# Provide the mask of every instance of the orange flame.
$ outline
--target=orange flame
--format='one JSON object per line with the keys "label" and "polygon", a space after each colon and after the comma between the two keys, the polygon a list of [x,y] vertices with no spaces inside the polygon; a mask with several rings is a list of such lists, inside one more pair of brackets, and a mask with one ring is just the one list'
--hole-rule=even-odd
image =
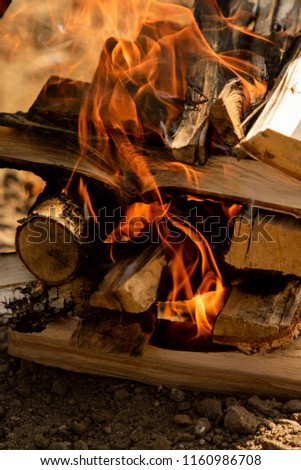
{"label": "orange flame", "polygon": [[[199,335],[210,335],[214,318],[222,307],[227,290],[223,285],[222,278],[208,243],[198,229],[170,213],[170,205],[165,203],[152,175],[151,167],[143,154],[143,144],[150,138],[164,143],[162,128],[171,133],[175,131],[181,118],[187,90],[187,76],[189,68],[196,60],[213,60],[240,78],[246,97],[266,94],[266,84],[258,80],[256,67],[244,59],[229,52],[217,53],[210,48],[202,32],[198,27],[191,10],[175,4],[163,4],[156,0],[116,0],[109,2],[102,0],[66,0],[62,8],[62,2],[52,0],[46,24],[36,26],[41,34],[31,39],[26,35],[27,25],[22,28],[22,17],[25,9],[8,11],[4,21],[10,21],[14,18],[14,25],[21,34],[14,42],[12,33],[4,28],[0,38],[15,46],[10,47],[11,55],[20,57],[23,43],[27,46],[25,58],[29,57],[34,46],[49,52],[42,72],[40,64],[44,54],[35,54],[34,64],[39,63],[39,73],[48,79],[51,64],[51,74],[68,75],[76,79],[89,80],[95,70],[90,94],[86,97],[80,113],[78,128],[82,159],[91,151],[99,158],[98,170],[102,167],[105,171],[104,182],[124,191],[121,182],[127,181],[129,174],[134,176],[137,195],[145,180],[152,181],[152,191],[148,196],[151,203],[137,202],[126,208],[126,217],[105,241],[113,246],[115,241],[137,240],[149,225],[158,234],[170,260],[172,287],[167,296],[167,301],[159,306],[170,319],[174,312],[181,315],[187,315],[196,323]],[[221,28],[233,27],[242,30],[239,26],[233,25],[234,18],[225,18],[219,10],[216,0],[210,0]],[[194,169],[173,161],[165,166],[177,166],[187,181],[192,181],[195,177]],[[80,180],[79,191],[85,203],[88,214],[95,216],[88,192],[82,180]],[[174,233],[181,234],[181,243],[173,242]],[[225,208],[226,212],[230,218],[237,208]],[[27,10],[27,19],[33,12]],[[34,0],[26,0],[31,6]]]}

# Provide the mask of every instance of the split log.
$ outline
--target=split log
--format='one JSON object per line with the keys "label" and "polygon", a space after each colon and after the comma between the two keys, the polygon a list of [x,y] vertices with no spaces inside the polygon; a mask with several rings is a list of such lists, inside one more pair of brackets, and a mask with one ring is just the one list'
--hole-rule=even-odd
{"label": "split log", "polygon": [[290,347],[267,354],[255,354],[251,356],[242,354],[238,351],[203,353],[164,350],[153,346],[147,346],[142,357],[124,356],[117,354],[109,354],[91,351],[70,345],[70,339],[76,328],[78,323],[76,319],[69,318],[60,320],[49,325],[42,333],[22,334],[13,331],[9,331],[9,354],[27,360],[46,365],[79,372],[138,381],[149,384],[192,389],[207,392],[251,394],[261,394],[266,396],[286,398],[299,396],[301,392],[301,374],[300,370],[301,350],[301,338],[297,338]]}
{"label": "split log", "polygon": [[167,265],[167,261],[162,246],[155,248],[151,245],[141,253],[133,257],[128,257],[116,263],[110,271],[105,276],[97,291],[92,294],[90,302],[92,307],[98,307],[121,312],[140,313],[147,311],[157,299],[157,294],[162,272]]}
{"label": "split log", "polygon": [[235,346],[243,352],[248,353],[260,351],[264,352],[289,346],[301,330],[301,280],[282,280],[264,281],[250,282],[244,286],[237,286],[233,288],[224,307],[216,319],[213,334],[213,342],[220,344]]}
{"label": "split log", "polygon": [[222,91],[211,107],[210,112],[210,120],[222,140],[227,144],[231,146],[236,146],[244,136],[244,132],[242,127],[242,123],[244,115],[244,103],[245,99],[240,80],[236,79],[231,79],[224,87]]}
{"label": "split log", "polygon": [[271,97],[261,114],[246,136],[237,147],[239,154],[247,154],[259,159],[265,163],[281,170],[296,178],[301,179],[301,71],[301,44],[296,58],[291,61],[280,76],[276,84]]}
{"label": "split log", "polygon": [[212,49],[211,54],[208,48],[201,53],[202,46],[201,42],[199,55],[190,59],[187,76],[187,86],[186,99],[183,112],[180,123],[175,133],[171,137],[165,136],[166,143],[170,148],[175,159],[190,164],[197,162],[203,165],[209,156],[209,144],[207,140],[207,134],[209,127],[209,111],[212,103],[222,89],[224,76],[224,72],[222,67],[216,59],[215,54],[221,51],[221,48],[226,47],[227,40],[225,39],[226,31],[221,29],[219,22],[220,17],[217,5],[212,2],[207,2],[199,0],[195,3],[194,14],[197,22],[204,37],[204,39]]}
{"label": "split log", "polygon": [[22,261],[33,275],[38,279],[49,284],[60,284],[66,282],[74,277],[85,260],[90,240],[85,239],[85,223],[83,212],[79,206],[70,199],[64,196],[50,198],[36,204],[30,212],[29,217],[23,220],[21,225],[17,228],[16,237],[16,249]]}
{"label": "split log", "polygon": [[238,269],[245,270],[271,271],[281,273],[285,275],[295,275],[301,277],[301,220],[284,214],[277,214],[270,212],[253,209],[253,211],[246,210],[235,219],[234,231],[229,249],[224,258],[226,263]]}
{"label": "split log", "polygon": [[134,315],[116,312],[101,312],[92,318],[80,321],[70,340],[70,344],[79,348],[87,349],[95,352],[99,352],[111,354],[128,354],[131,356],[141,356],[143,353],[153,331],[155,323],[155,317],[151,312],[141,315]]}
{"label": "split log", "polygon": [[59,316],[70,314],[77,316],[82,316],[91,310],[89,302],[90,296],[98,283],[88,278],[78,277],[60,286],[53,286],[47,285],[36,279],[32,275],[19,260],[16,254],[6,254],[0,256],[1,263],[0,272],[0,326],[4,325],[9,326],[21,332],[26,332],[39,331],[43,330],[48,322]]}
{"label": "split log", "polygon": [[282,66],[282,61],[286,52],[291,46],[300,31],[301,25],[301,6],[299,0],[258,0],[250,2],[245,0],[234,0],[230,2],[229,15],[231,18],[235,18],[234,25],[242,26],[255,35],[249,36],[234,28],[232,33],[234,48],[236,49],[253,51],[250,57],[251,62],[255,65],[260,65],[261,73],[271,84],[275,77],[277,77]]}
{"label": "split log", "polygon": [[[145,177],[140,188],[140,194],[145,193],[154,189],[154,182],[161,188],[176,188],[191,194],[201,195],[210,199],[254,205],[260,207],[301,216],[300,182],[261,162],[247,159],[238,161],[232,157],[211,157],[203,168],[182,167],[176,162],[166,162],[167,149],[149,148],[144,151],[148,158],[148,163],[154,178]],[[30,170],[46,179],[57,177],[58,172],[70,174],[76,165],[77,173],[84,176],[91,181],[106,183],[109,188],[120,190],[119,180],[115,181],[113,176],[103,169],[97,153],[89,155],[84,159],[79,159],[78,149],[69,146],[62,137],[50,138],[45,135],[20,131],[12,128],[0,128],[0,166]]]}

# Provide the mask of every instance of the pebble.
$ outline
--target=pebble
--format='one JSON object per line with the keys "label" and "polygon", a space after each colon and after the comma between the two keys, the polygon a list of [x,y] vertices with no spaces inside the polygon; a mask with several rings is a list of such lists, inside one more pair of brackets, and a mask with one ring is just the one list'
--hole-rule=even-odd
{"label": "pebble", "polygon": [[272,410],[271,405],[266,401],[260,399],[257,395],[253,395],[253,396],[249,398],[248,403],[251,407],[255,409],[255,410],[267,415],[270,415]]}
{"label": "pebble", "polygon": [[82,440],[77,440],[74,444],[74,450],[88,450],[88,446],[86,442]]}
{"label": "pebble", "polygon": [[293,399],[295,400],[291,400],[285,403],[283,407],[283,411],[289,413],[294,413],[301,412],[301,400]]}
{"label": "pebble", "polygon": [[299,413],[293,413],[291,417],[293,420],[301,424],[301,412]]}
{"label": "pebble", "polygon": [[52,385],[51,392],[61,397],[65,397],[67,393],[68,389],[68,384],[65,380],[57,379],[56,381],[55,379]]}
{"label": "pebble", "polygon": [[62,441],[64,442],[53,442],[48,448],[48,450],[69,450],[70,448],[70,443],[68,442]]}
{"label": "pebble", "polygon": [[86,422],[84,421],[79,421],[81,422],[75,421],[74,421],[71,426],[72,431],[79,435],[83,435],[86,431],[87,433],[88,426]]}
{"label": "pebble", "polygon": [[265,438],[261,440],[261,445],[263,450],[288,450],[292,448],[276,440],[272,439],[265,439]]}
{"label": "pebble", "polygon": [[185,393],[181,390],[176,388],[172,388],[170,392],[170,397],[173,401],[178,402],[184,402],[185,400]]}
{"label": "pebble", "polygon": [[200,437],[206,435],[212,428],[212,426],[208,418],[204,417],[205,418],[200,418],[196,420],[195,425],[194,432],[197,437]]}
{"label": "pebble", "polygon": [[119,390],[115,390],[114,395],[114,400],[117,402],[123,401],[129,399],[130,395],[128,391],[125,389],[117,389]]}
{"label": "pebble", "polygon": [[254,414],[251,413],[242,406],[240,405],[234,405],[228,407],[224,420],[224,426],[228,431],[232,432],[236,432],[246,434],[251,434],[255,432],[259,424],[259,423]]}
{"label": "pebble", "polygon": [[103,409],[101,410],[92,414],[91,415],[92,422],[97,425],[99,425],[108,421],[111,421],[113,418],[113,412],[107,409]]}
{"label": "pebble", "polygon": [[186,414],[177,414],[176,416],[175,414],[174,420],[175,424],[182,427],[187,427],[193,425],[193,422],[190,416]]}
{"label": "pebble", "polygon": [[34,444],[37,450],[44,450],[48,449],[49,445],[49,439],[48,439],[40,433],[34,435]]}
{"label": "pebble", "polygon": [[191,403],[187,401],[182,401],[184,402],[179,402],[178,405],[178,411],[186,411],[191,409]]}
{"label": "pebble", "polygon": [[206,417],[211,421],[218,423],[222,420],[223,416],[222,405],[221,401],[215,398],[206,398],[199,402],[197,406],[197,410],[200,415],[204,417]]}

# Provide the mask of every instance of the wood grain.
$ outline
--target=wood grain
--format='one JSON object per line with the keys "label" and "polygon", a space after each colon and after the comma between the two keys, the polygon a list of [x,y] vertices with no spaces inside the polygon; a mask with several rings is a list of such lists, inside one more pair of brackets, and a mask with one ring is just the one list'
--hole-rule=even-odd
{"label": "wood grain", "polygon": [[[301,182],[259,161],[247,159],[239,161],[232,157],[225,156],[219,157],[211,157],[204,167],[192,166],[170,161],[170,151],[163,148],[156,148],[154,152],[150,151],[153,156],[148,158],[148,163],[154,178],[144,177],[142,192],[150,191],[154,186],[154,181],[160,188],[178,188],[183,191],[218,200],[238,202],[289,213],[301,218]],[[53,173],[57,174],[57,170],[71,172],[75,166],[80,174],[99,182],[104,182],[113,187],[118,188],[117,182],[105,171],[100,166],[100,160],[93,154],[87,159],[79,159],[78,151],[74,142],[64,142],[61,136],[56,138],[52,136],[47,140],[35,133],[21,132],[13,128],[0,128],[0,166],[28,170],[40,175],[46,179]]]}
{"label": "wood grain", "polygon": [[10,331],[9,336],[9,353],[14,356],[46,365],[83,373],[134,380],[155,385],[161,384],[168,387],[182,387],[198,390],[223,393],[262,394],[268,396],[287,398],[299,396],[301,392],[301,373],[300,369],[301,351],[301,338],[297,338],[289,348],[268,354],[245,355],[237,351],[231,352],[199,353],[165,350],[149,345],[142,357],[131,357],[127,355],[120,355],[95,353],[69,345],[69,341],[77,325],[77,319],[65,319],[51,324],[42,333],[22,334]]}

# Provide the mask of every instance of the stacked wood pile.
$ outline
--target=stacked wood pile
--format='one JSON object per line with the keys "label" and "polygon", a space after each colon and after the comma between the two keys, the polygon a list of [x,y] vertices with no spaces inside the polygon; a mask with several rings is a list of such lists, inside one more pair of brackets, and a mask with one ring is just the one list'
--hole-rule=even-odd
{"label": "stacked wood pile", "polygon": [[[160,109],[151,116],[144,142],[132,142],[133,148],[139,148],[148,164],[148,171],[139,182],[127,166],[117,182],[100,157],[96,131],[90,139],[88,153],[80,160],[77,136],[77,121],[82,102],[93,92],[93,85],[55,77],[51,77],[28,112],[0,116],[0,157],[2,166],[30,170],[42,176],[48,182],[45,189],[18,228],[16,239],[17,251],[26,268],[12,255],[2,257],[0,322],[22,332],[43,330],[49,321],[63,315],[73,315],[82,318],[70,341],[72,345],[97,351],[141,355],[149,342],[166,348],[204,350],[234,346],[245,352],[267,351],[289,345],[301,330],[301,273],[300,268],[301,224],[301,153],[300,60],[301,5],[295,0],[279,2],[233,0],[227,3],[196,0],[194,13],[201,32],[217,60],[212,60],[212,55],[190,58],[186,79],[187,86],[185,102],[173,102],[181,116],[168,128],[161,121]],[[110,255],[110,234],[104,228],[107,219],[98,217],[104,207],[112,228],[118,228],[126,208],[150,203],[158,186],[164,204],[168,204],[177,216],[184,218],[189,214],[191,225],[198,228],[199,218],[219,217],[218,225],[202,223],[203,237],[210,244],[227,287],[223,292],[224,305],[215,321],[210,337],[198,336],[196,323],[192,321],[187,299],[178,298],[172,315],[166,316],[167,292],[171,282],[172,255],[160,239],[155,243],[136,244],[120,231],[114,261]],[[234,204],[242,209],[233,219],[228,210]],[[159,141],[149,129],[155,127],[161,133]],[[113,43],[108,42],[104,50],[107,55]],[[118,163],[118,149],[112,149]]]}

